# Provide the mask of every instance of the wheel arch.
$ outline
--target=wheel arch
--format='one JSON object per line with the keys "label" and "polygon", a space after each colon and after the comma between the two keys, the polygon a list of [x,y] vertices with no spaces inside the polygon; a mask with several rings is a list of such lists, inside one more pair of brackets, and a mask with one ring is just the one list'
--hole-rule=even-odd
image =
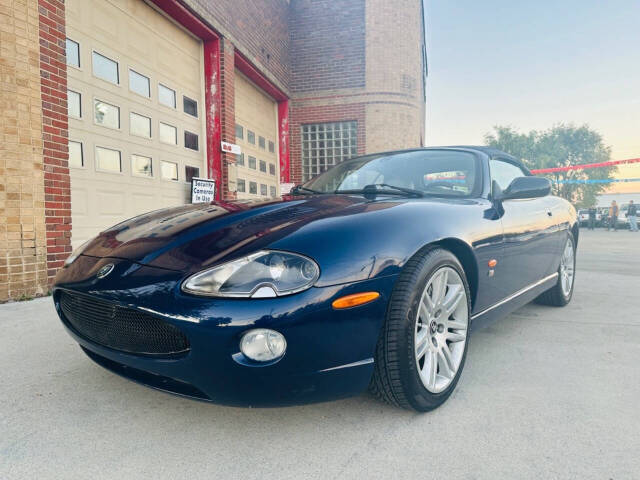
{"label": "wheel arch", "polygon": [[449,251],[459,260],[462,266],[469,285],[471,296],[471,302],[472,308],[475,304],[477,295],[479,279],[478,274],[479,270],[476,257],[470,245],[462,240],[454,237],[450,237],[431,242],[423,247],[428,248],[439,247]]}

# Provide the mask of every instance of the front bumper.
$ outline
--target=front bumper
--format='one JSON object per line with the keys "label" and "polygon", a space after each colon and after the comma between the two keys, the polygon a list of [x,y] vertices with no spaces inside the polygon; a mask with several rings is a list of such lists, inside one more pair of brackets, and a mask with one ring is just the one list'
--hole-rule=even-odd
{"label": "front bumper", "polygon": [[[280,406],[329,400],[357,394],[366,389],[372,373],[375,347],[396,275],[335,286],[311,289],[291,296],[271,299],[225,299],[196,297],[184,294],[179,287],[183,277],[179,272],[144,266],[120,259],[81,256],[69,267],[62,270],[56,279],[53,296],[57,311],[68,331],[93,360],[116,373],[149,386],[174,393],[221,404],[241,406]],[[59,304],[60,293],[64,290],[78,292],[155,315],[180,329],[189,339],[190,351],[185,355],[175,358],[150,357],[118,351],[90,341],[75,331],[65,319]],[[287,338],[287,352],[279,362],[266,366],[247,361],[239,351],[239,340],[246,330],[259,327],[275,329]],[[376,301],[359,307],[338,311],[331,308],[331,302],[342,295],[373,290],[382,294]],[[97,279],[95,273],[108,262],[115,265],[112,274],[102,279]]]}

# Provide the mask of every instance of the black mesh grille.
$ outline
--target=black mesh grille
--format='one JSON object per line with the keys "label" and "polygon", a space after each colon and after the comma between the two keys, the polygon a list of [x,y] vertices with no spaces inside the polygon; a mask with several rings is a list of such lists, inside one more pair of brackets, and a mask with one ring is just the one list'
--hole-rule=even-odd
{"label": "black mesh grille", "polygon": [[152,315],[124,307],[86,295],[62,291],[59,297],[59,305],[69,326],[81,336],[95,343],[125,352],[147,355],[173,355],[188,352],[189,344],[186,337],[179,329]]}

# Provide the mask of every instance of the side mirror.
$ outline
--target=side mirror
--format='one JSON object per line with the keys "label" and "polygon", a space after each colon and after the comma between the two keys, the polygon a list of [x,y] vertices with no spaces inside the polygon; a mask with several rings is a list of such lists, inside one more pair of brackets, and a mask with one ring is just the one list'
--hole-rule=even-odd
{"label": "side mirror", "polygon": [[502,201],[512,199],[523,199],[543,197],[549,195],[551,191],[551,183],[547,178],[531,176],[516,177],[506,189],[499,194],[496,199]]}

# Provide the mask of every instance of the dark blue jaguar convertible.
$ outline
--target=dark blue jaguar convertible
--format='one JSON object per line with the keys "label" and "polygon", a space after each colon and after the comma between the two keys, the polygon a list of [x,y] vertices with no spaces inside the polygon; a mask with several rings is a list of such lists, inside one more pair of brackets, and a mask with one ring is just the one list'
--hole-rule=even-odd
{"label": "dark blue jaguar convertible", "polygon": [[75,251],[57,277],[52,297],[64,326],[91,359],[113,372],[155,388],[202,400],[240,406],[275,406],[327,400],[357,394],[368,387],[376,396],[395,405],[426,412],[445,401],[458,383],[465,361],[471,325],[504,315],[533,300],[556,306],[566,305],[572,298],[578,230],[576,211],[568,202],[550,195],[549,180],[533,176],[519,161],[500,151],[479,147],[446,147],[381,153],[347,160],[300,186],[281,199],[258,203],[238,202],[190,205],[147,213],[108,229]]}

